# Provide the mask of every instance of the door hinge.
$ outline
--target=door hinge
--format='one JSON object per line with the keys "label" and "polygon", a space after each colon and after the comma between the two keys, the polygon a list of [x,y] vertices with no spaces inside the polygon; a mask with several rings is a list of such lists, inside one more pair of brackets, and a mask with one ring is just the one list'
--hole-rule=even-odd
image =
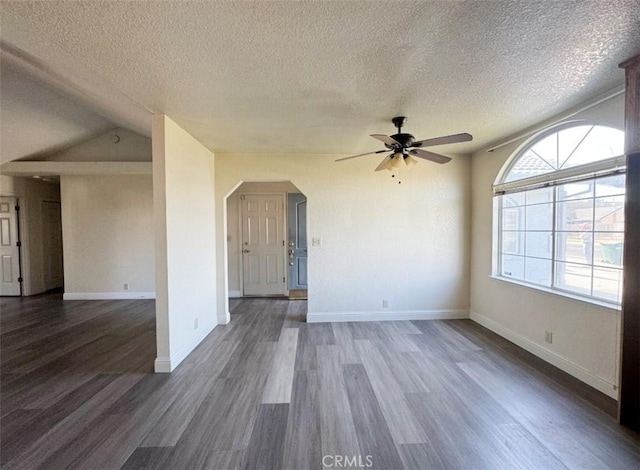
{"label": "door hinge", "polygon": [[285,283],[286,281],[285,282],[285,277],[281,278],[284,280],[281,282]]}
{"label": "door hinge", "polygon": [[18,205],[16,205],[15,208],[16,211],[20,211],[20,206]]}
{"label": "door hinge", "polygon": [[282,240],[282,246],[285,246],[285,240]]}
{"label": "door hinge", "polygon": [[245,200],[245,195],[241,195],[240,198],[241,200]]}
{"label": "door hinge", "polygon": [[17,241],[16,244],[17,247],[21,247],[22,245],[21,241]]}
{"label": "door hinge", "polygon": [[23,282],[23,278],[22,277],[18,277],[18,282],[22,283]]}

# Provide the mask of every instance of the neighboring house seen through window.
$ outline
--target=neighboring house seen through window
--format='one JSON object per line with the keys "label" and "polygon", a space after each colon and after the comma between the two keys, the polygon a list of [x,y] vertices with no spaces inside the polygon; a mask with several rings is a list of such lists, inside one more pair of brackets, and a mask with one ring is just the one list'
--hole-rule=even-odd
{"label": "neighboring house seen through window", "polygon": [[567,124],[547,130],[534,138],[508,161],[494,186],[495,204],[498,218],[497,233],[497,276],[608,302],[619,303],[621,299],[625,185],[624,132],[607,126],[579,122]]}

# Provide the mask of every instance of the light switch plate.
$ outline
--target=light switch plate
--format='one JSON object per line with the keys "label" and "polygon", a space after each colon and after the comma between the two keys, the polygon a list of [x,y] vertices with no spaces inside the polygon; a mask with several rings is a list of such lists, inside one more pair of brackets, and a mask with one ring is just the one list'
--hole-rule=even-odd
{"label": "light switch plate", "polygon": [[312,246],[320,246],[321,244],[321,238],[312,238]]}

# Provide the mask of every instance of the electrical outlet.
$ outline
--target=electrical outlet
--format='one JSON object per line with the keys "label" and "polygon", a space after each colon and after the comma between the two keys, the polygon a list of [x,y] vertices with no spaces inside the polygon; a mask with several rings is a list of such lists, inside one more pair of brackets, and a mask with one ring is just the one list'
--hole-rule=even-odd
{"label": "electrical outlet", "polygon": [[389,304],[388,300],[383,300],[382,303],[383,308],[388,308],[389,306]]}
{"label": "electrical outlet", "polygon": [[198,318],[195,318],[194,321],[194,329],[198,329]]}
{"label": "electrical outlet", "polygon": [[128,291],[129,289],[129,285],[128,283],[124,283],[123,287],[125,291]]}
{"label": "electrical outlet", "polygon": [[545,331],[545,342],[549,344],[552,344],[553,342],[553,333],[550,331]]}

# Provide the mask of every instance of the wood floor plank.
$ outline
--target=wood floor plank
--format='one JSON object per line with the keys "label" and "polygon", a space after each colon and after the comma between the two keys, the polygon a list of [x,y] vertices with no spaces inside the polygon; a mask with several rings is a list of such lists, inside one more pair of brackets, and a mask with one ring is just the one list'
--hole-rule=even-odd
{"label": "wood floor plank", "polygon": [[142,379],[141,375],[128,374],[116,378],[90,399],[63,419],[44,435],[7,463],[5,469],[20,468],[34,468],[39,466],[62,446],[70,444],[87,429],[116,401],[132,387]]}
{"label": "wood floor plank", "polygon": [[262,399],[262,404],[290,403],[293,383],[295,363],[299,330],[294,328],[283,328],[277,345],[272,365],[263,394]]}
{"label": "wood floor plank", "polygon": [[333,332],[336,339],[336,343],[339,348],[340,354],[340,362],[343,364],[357,364],[362,363],[356,344],[351,333],[351,330],[348,323],[344,322],[337,322],[332,324]]}
{"label": "wood floor plank", "polygon": [[319,397],[320,387],[317,371],[297,371],[295,375],[286,431],[283,461],[287,468],[299,470],[312,470],[318,468],[322,458],[321,451],[321,429]]}
{"label": "wood floor plank", "polygon": [[319,407],[321,434],[322,455],[359,455],[359,445],[348,395],[340,361],[339,349],[334,345],[322,345],[317,347],[319,393]]}
{"label": "wood floor plank", "polygon": [[379,405],[363,364],[343,365],[343,374],[359,444],[360,452],[342,455],[358,455],[364,460],[370,457],[373,469],[400,469],[404,468],[385,418]]}
{"label": "wood floor plank", "polygon": [[258,413],[255,425],[253,429],[249,443],[244,455],[244,460],[242,466],[243,470],[267,470],[283,468],[283,459],[285,438],[288,419],[289,404],[283,403],[276,403],[274,404],[261,404]]}
{"label": "wood floor plank", "polygon": [[439,453],[430,442],[429,443],[415,444],[405,444],[397,446],[402,461],[405,469],[444,469],[448,468],[440,457]]}
{"label": "wood floor plank", "polygon": [[420,424],[416,422],[413,415],[405,401],[404,393],[376,346],[369,339],[356,341],[370,383],[394,440],[398,444],[427,443],[427,437]]}
{"label": "wood floor plank", "polygon": [[163,468],[207,468],[213,456],[219,449],[214,449],[216,437],[225,431],[221,427],[225,422],[224,412],[218,407],[219,403],[229,404],[229,399],[224,397],[240,379],[215,379],[213,386],[182,433],[177,443],[172,447],[172,451],[167,458]]}
{"label": "wood floor plank", "polygon": [[134,451],[121,468],[123,470],[153,470],[167,468],[166,464],[172,451],[172,447],[140,447]]}
{"label": "wood floor plank", "polygon": [[317,354],[316,343],[314,343],[308,328],[309,325],[304,325],[299,328],[299,333],[295,366],[295,370],[317,370]]}
{"label": "wood floor plank", "polygon": [[90,399],[116,379],[117,375],[105,374],[99,374],[69,393],[64,398],[45,410],[19,410],[2,418],[2,438],[0,458],[3,465],[7,462],[24,451]]}
{"label": "wood floor plank", "polygon": [[174,391],[175,399],[166,410],[151,429],[145,436],[143,441],[140,447],[172,447],[176,445],[179,439],[199,408],[203,401],[212,390],[216,382],[216,378],[209,376],[194,376],[183,379],[184,383],[184,387],[174,387]]}

